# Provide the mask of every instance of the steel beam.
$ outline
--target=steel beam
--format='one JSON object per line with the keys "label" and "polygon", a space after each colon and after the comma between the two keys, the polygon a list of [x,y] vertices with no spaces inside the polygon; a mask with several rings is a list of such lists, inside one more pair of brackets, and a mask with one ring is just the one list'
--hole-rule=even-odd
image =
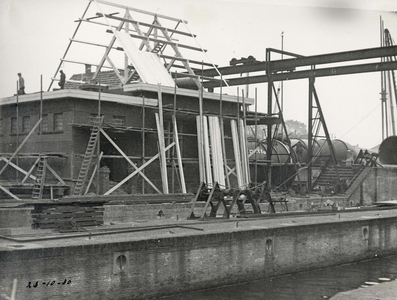
{"label": "steel beam", "polygon": [[[374,72],[392,70],[397,70],[397,64],[396,60],[391,62],[375,63],[355,65],[339,67],[326,68],[311,70],[298,71],[294,71],[282,73],[272,74],[272,82],[279,81],[301,79],[313,77],[321,77],[343,75],[362,73]],[[231,78],[226,80],[229,86],[263,83],[269,81],[268,75],[256,75],[258,76],[243,77]],[[207,82],[203,84],[205,88],[216,88],[217,86],[212,82]],[[203,75],[206,74],[204,69]]]}
{"label": "steel beam", "polygon": [[[292,70],[297,67],[325,64],[358,60],[378,58],[389,56],[397,56],[397,46],[393,46],[389,47],[380,47],[349,51],[328,54],[300,57],[298,58],[270,61],[270,68],[272,71],[287,70]],[[220,76],[219,73],[224,76],[227,75],[256,72],[267,70],[267,62],[260,62],[243,65],[222,67],[215,69],[202,70],[204,76]]]}

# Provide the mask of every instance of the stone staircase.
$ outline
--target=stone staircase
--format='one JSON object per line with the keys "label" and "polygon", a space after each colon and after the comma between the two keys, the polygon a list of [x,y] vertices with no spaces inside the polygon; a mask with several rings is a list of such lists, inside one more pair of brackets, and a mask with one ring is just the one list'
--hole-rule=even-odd
{"label": "stone staircase", "polygon": [[[313,185],[319,187],[322,191],[334,193],[338,193],[342,192],[349,198],[371,172],[372,171],[372,167],[368,165],[358,164],[354,164],[351,166],[338,166],[339,180],[338,179],[337,172],[333,166],[329,167],[325,167]],[[339,187],[342,189],[340,191]]]}
{"label": "stone staircase", "polygon": [[[320,187],[320,188],[331,189],[335,190],[339,184],[345,192],[360,176],[358,176],[366,167],[362,165],[353,165],[351,166],[337,166],[337,172],[334,166],[328,166],[323,169],[320,175],[315,182],[314,185]],[[337,178],[339,173],[339,179]]]}

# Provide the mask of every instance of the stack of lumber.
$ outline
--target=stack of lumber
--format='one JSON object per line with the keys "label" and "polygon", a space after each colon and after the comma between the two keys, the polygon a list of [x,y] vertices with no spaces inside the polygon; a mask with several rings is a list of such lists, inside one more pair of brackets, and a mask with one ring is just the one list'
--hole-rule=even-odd
{"label": "stack of lumber", "polygon": [[196,118],[198,142],[200,175],[200,180],[205,183],[210,187],[212,187],[216,181],[222,187],[226,186],[225,180],[226,176],[223,151],[222,146],[223,138],[222,138],[219,118],[214,116],[209,117],[205,116],[202,117],[202,123],[199,115]]}
{"label": "stack of lumber", "polygon": [[32,227],[40,229],[57,229],[63,231],[81,231],[83,226],[97,226],[103,224],[103,217],[104,209],[103,205],[106,201],[100,200],[95,201],[64,201],[52,202],[54,201],[38,202],[34,203],[34,209],[32,212]]}
{"label": "stack of lumber", "polygon": [[173,194],[135,194],[113,195],[95,195],[73,196],[68,196],[64,198],[70,201],[72,200],[87,201],[101,200],[106,202],[106,205],[124,204],[128,205],[151,204],[176,203],[187,203],[191,202],[195,195],[191,193],[175,193]]}

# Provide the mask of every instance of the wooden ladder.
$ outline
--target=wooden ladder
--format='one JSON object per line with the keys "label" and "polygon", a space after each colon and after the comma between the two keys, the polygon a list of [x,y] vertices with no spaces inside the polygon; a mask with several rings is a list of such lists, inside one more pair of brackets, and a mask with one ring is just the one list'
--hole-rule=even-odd
{"label": "wooden ladder", "polygon": [[32,198],[33,200],[37,200],[42,198],[44,184],[46,173],[47,163],[47,159],[45,156],[41,156],[37,164],[36,179],[32,194]]}
{"label": "wooden ladder", "polygon": [[83,191],[83,187],[87,178],[88,172],[90,168],[93,156],[97,143],[100,132],[100,127],[103,121],[103,117],[96,117],[94,121],[92,130],[90,138],[87,147],[77,180],[74,191],[73,195],[81,195],[82,191]]}

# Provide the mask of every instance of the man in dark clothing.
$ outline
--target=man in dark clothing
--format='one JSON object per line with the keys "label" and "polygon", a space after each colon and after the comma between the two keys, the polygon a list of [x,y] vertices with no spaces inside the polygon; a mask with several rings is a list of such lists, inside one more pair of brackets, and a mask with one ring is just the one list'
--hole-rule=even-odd
{"label": "man in dark clothing", "polygon": [[302,162],[303,154],[303,146],[301,142],[298,142],[296,145],[296,152],[299,164],[300,163]]}
{"label": "man in dark clothing", "polygon": [[60,79],[59,83],[58,83],[61,89],[64,89],[64,87],[66,80],[66,76],[65,74],[61,69],[60,74],[61,72]]}
{"label": "man in dark clothing", "polygon": [[22,95],[25,94],[25,86],[24,79],[21,74],[21,73],[16,74],[19,76],[19,84],[18,95]]}

